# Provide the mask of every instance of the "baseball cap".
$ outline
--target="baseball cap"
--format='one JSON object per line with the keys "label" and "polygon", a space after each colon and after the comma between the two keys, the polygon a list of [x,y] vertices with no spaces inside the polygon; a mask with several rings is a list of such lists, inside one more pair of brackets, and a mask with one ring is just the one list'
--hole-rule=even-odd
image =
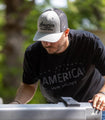
{"label": "baseball cap", "polygon": [[33,41],[40,41],[53,42],[57,42],[59,40],[63,33],[68,27],[68,23],[66,14],[61,10],[56,8],[51,8],[53,9],[49,9],[43,12],[40,16],[38,20],[37,26],[38,28],[38,30],[35,35],[33,39]]}

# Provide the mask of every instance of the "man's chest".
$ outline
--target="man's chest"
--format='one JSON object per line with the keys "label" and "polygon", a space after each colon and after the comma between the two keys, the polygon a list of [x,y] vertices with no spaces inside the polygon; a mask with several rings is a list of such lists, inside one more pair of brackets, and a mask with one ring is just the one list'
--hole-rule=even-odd
{"label": "man's chest", "polygon": [[72,87],[78,84],[79,81],[85,76],[86,72],[86,65],[85,67],[84,63],[78,62],[64,61],[66,62],[62,61],[62,63],[53,63],[55,62],[51,63],[51,61],[48,65],[48,61],[44,62],[46,63],[40,64],[40,69],[39,74],[40,80],[42,84],[45,88],[49,88],[49,87],[53,89],[63,88],[64,87],[68,86],[72,86]]}

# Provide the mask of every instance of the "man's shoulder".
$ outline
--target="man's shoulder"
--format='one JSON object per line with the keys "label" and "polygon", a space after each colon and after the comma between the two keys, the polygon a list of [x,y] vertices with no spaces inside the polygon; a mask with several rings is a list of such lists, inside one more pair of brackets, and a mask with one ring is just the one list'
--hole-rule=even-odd
{"label": "man's shoulder", "polygon": [[98,36],[97,36],[94,34],[88,31],[82,30],[78,30],[70,29],[70,35],[73,39],[73,37],[81,39],[79,38],[83,39],[81,38],[87,38],[95,40],[93,39],[99,39]]}

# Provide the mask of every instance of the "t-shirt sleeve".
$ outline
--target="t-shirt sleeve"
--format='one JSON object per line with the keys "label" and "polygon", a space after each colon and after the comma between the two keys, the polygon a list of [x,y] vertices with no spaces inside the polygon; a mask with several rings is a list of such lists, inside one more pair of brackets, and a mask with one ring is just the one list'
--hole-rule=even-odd
{"label": "t-shirt sleeve", "polygon": [[95,50],[94,53],[95,51],[94,55],[95,53],[94,58],[94,62],[96,67],[100,72],[102,75],[105,75],[105,46],[104,45],[98,37],[97,40],[96,39],[94,46]]}
{"label": "t-shirt sleeve", "polygon": [[[35,71],[34,72],[32,63],[31,58],[31,54],[29,48],[25,51],[24,57],[23,68],[23,83],[29,84],[33,84],[38,81],[38,78],[37,71]],[[36,64],[37,64],[37,63],[36,62]]]}

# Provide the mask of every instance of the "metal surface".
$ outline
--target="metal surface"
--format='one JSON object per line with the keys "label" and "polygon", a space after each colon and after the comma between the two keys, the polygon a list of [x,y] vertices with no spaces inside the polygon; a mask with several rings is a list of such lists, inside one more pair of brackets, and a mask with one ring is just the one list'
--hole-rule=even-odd
{"label": "metal surface", "polygon": [[61,102],[57,104],[23,104],[25,105],[21,104],[17,105],[16,103],[16,105],[10,104],[1,104],[0,107],[0,120],[100,120],[102,119],[101,115],[102,117],[102,112],[95,112],[90,103],[80,103],[80,104],[79,108],[78,106],[73,106],[67,107],[64,105],[65,104]]}

